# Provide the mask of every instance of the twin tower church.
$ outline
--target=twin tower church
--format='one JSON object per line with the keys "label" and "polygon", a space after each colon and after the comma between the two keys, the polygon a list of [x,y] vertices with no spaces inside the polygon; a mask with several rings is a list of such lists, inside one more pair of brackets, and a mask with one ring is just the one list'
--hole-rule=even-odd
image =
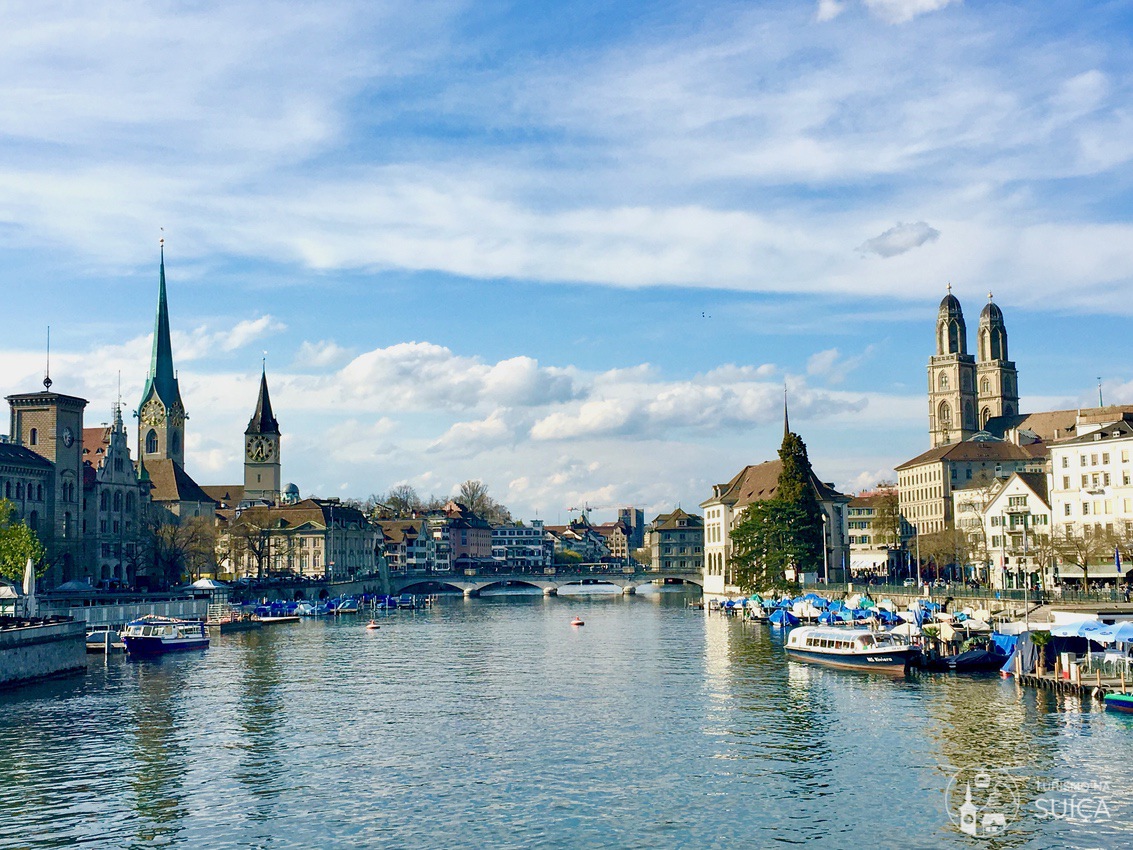
{"label": "twin tower church", "polygon": [[1016,364],[1009,359],[1007,333],[1001,309],[989,299],[981,313],[976,337],[977,351],[975,357],[968,352],[967,331],[959,299],[952,295],[949,283],[948,293],[941,302],[936,325],[936,354],[930,357],[928,366],[929,426],[932,447],[966,441],[984,429],[990,420],[1000,417],[1012,417],[1019,412]]}

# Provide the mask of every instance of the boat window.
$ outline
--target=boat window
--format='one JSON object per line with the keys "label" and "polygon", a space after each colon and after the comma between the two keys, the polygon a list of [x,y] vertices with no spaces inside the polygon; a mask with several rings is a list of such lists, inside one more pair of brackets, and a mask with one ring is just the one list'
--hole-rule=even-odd
{"label": "boat window", "polygon": [[141,629],[141,634],[144,636],[152,636],[152,626],[143,626]]}

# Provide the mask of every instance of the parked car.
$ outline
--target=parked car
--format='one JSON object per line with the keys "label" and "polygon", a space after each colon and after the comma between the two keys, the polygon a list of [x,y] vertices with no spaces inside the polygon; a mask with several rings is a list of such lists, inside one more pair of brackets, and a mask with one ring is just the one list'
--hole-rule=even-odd
{"label": "parked car", "polygon": [[915,579],[911,578],[906,578],[903,582],[903,587],[915,587],[916,583]]}

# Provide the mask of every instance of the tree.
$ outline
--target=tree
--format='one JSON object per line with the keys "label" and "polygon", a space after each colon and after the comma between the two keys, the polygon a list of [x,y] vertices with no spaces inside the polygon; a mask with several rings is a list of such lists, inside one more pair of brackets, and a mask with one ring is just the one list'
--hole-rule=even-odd
{"label": "tree", "polygon": [[487,487],[479,480],[470,480],[461,483],[459,490],[459,500],[474,513],[480,516],[484,516],[490,499]]}
{"label": "tree", "polygon": [[1065,523],[1060,526],[1054,537],[1054,548],[1061,562],[1079,567],[1083,572],[1082,590],[1088,590],[1088,570],[1091,561],[1098,562],[1108,550],[1108,542],[1104,534],[1096,531],[1092,526],[1086,525],[1077,526],[1073,523]]}
{"label": "tree", "polygon": [[142,536],[145,555],[144,581],[140,580],[139,584],[148,584],[151,589],[167,588],[180,582],[187,576],[199,575],[205,568],[214,564],[217,549],[215,527],[209,518],[203,517],[178,518],[169,514],[162,516],[155,513],[146,518]]}
{"label": "tree", "polygon": [[240,573],[240,569],[248,560],[252,560],[256,566],[256,579],[263,579],[271,550],[271,538],[265,513],[254,508],[249,508],[240,512],[229,524],[227,534],[227,547],[234,573]]}
{"label": "tree", "polygon": [[902,519],[900,511],[898,489],[890,482],[882,482],[877,485],[876,491],[880,497],[877,502],[873,526],[878,538],[878,543],[893,548],[898,548],[902,542],[901,530],[902,526]]}
{"label": "tree", "polygon": [[953,523],[948,523],[942,530],[920,535],[919,542],[922,559],[932,561],[934,568],[932,574],[934,578],[942,578],[942,569],[953,563],[961,567],[970,560],[970,548],[967,534],[963,528],[959,528]]}
{"label": "tree", "polygon": [[28,559],[33,561],[37,576],[42,575],[46,568],[45,556],[46,552],[35,531],[22,521],[11,521],[15,509],[13,503],[5,499],[0,499],[0,575],[18,583],[23,579]]}
{"label": "tree", "polygon": [[751,503],[732,532],[734,578],[737,585],[745,593],[795,589],[798,582],[787,577],[788,570],[794,570],[796,574],[818,566],[821,562],[820,540],[816,541],[808,534],[802,532],[808,520],[804,508],[781,499],[776,498]]}
{"label": "tree", "polygon": [[407,483],[392,487],[382,501],[393,513],[395,517],[407,517],[422,509],[422,501],[415,489]]}
{"label": "tree", "polygon": [[823,512],[818,503],[805,444],[797,434],[786,433],[779,451],[782,466],[774,498],[751,503],[733,531],[733,568],[737,585],[746,592],[795,587],[798,581],[787,578],[789,570],[797,577],[800,573],[817,571],[823,562],[825,542],[823,532]]}

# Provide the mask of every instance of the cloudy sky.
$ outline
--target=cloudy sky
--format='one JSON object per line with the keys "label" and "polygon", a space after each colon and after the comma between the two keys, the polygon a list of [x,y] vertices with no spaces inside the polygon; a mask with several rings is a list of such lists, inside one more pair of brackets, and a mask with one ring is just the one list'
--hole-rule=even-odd
{"label": "cloudy sky", "polygon": [[928,446],[925,377],[937,305],[951,280],[973,331],[989,289],[1004,310],[1026,410],[1095,404],[1099,377],[1108,402],[1133,402],[1133,362],[1125,352],[1133,303],[1133,48],[1133,3],[858,0],[713,3],[601,2],[199,2],[3,4],[0,17],[0,391],[34,391],[43,375],[46,328],[51,325],[53,389],[89,398],[88,425],[107,420],[119,389],[132,412],[144,383],[156,295],[158,238],[164,234],[175,359],[189,416],[187,469],[202,484],[241,481],[242,443],[264,354],[283,441],[284,476],[308,495],[366,496],[408,481],[423,494],[447,495],[466,478],[479,478],[521,517],[559,521],[584,502],[602,519],[618,504],[691,508],[745,464],[772,458],[781,437],[783,385],[819,476],[850,492],[870,485]]}

